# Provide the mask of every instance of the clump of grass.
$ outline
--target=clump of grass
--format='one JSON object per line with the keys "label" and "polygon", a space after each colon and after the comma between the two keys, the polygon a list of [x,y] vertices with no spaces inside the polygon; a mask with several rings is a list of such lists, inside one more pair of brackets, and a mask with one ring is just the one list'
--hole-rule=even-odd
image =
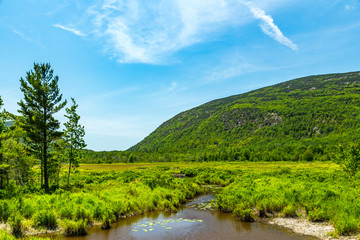
{"label": "clump of grass", "polygon": [[74,214],[73,215],[73,210],[72,205],[67,205],[65,206],[64,206],[60,209],[59,214],[62,219],[68,218],[66,219],[72,219]]}
{"label": "clump of grass", "polygon": [[298,217],[297,210],[297,208],[293,205],[289,205],[285,207],[282,211],[282,212],[286,218],[287,217],[293,218]]}
{"label": "clump of grass", "polygon": [[41,228],[52,229],[56,229],[58,224],[56,215],[53,211],[49,210],[42,210],[38,212],[33,216],[33,224],[35,228]]}
{"label": "clump of grass", "polygon": [[24,203],[21,209],[22,216],[27,219],[31,219],[33,215],[35,212],[34,206],[31,203],[27,202],[28,203]]}
{"label": "clump of grass", "polygon": [[239,221],[248,222],[253,222],[254,220],[252,212],[252,208],[251,210],[250,205],[248,202],[245,202],[239,205],[233,210],[233,214],[234,216],[239,218],[241,220]]}
{"label": "clump of grass", "polygon": [[343,216],[345,215],[341,216],[334,223],[337,233],[341,235],[349,235],[356,234],[360,229],[360,225],[359,223],[354,217],[350,216]]}
{"label": "clump of grass", "polygon": [[330,237],[332,239],[333,238],[337,239],[339,236],[339,234],[335,231],[331,231],[327,233],[326,236]]}
{"label": "clump of grass", "polygon": [[16,238],[8,233],[9,232],[4,231],[0,231],[0,239],[5,240],[16,240]]}
{"label": "clump of grass", "polygon": [[314,222],[321,222],[328,221],[330,219],[329,214],[325,209],[321,208],[314,208],[314,209],[309,211],[308,213],[308,217],[309,221]]}
{"label": "clump of grass", "polygon": [[74,219],[77,220],[85,220],[89,223],[93,222],[92,221],[92,218],[91,213],[89,209],[85,209],[84,207],[80,206],[75,210]]}
{"label": "clump of grass", "polygon": [[10,216],[12,211],[12,207],[7,200],[2,200],[4,201],[0,201],[0,217],[2,221],[6,222]]}
{"label": "clump of grass", "polygon": [[17,238],[21,237],[25,234],[24,233],[25,228],[23,222],[23,218],[18,212],[10,217],[10,225],[12,234]]}
{"label": "clump of grass", "polygon": [[108,212],[106,212],[103,216],[101,228],[103,229],[107,229],[111,228],[111,223],[115,222],[115,218],[114,215],[113,215]]}
{"label": "clump of grass", "polygon": [[77,221],[71,220],[67,220],[67,219],[63,221],[62,222],[61,224],[64,230],[64,234],[67,236],[83,236],[87,234],[87,229],[86,231],[87,225],[87,221],[82,219],[81,219]]}

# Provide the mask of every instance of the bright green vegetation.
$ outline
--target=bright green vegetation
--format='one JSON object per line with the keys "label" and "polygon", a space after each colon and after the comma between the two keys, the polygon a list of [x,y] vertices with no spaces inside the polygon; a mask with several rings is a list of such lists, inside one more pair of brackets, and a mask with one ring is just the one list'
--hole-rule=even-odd
{"label": "bright green vegetation", "polygon": [[[13,235],[21,236],[29,230],[54,229],[66,235],[85,235],[89,227],[96,225],[102,228],[109,228],[114,221],[121,221],[121,218],[156,210],[167,211],[177,211],[178,207],[197,194],[203,192],[201,185],[217,185],[226,187],[216,197],[216,206],[222,211],[231,212],[242,221],[252,221],[259,217],[283,216],[288,217],[303,217],[314,222],[329,222],[335,226],[337,235],[353,235],[360,232],[360,181],[358,175],[351,177],[335,163],[327,162],[296,163],[291,162],[213,162],[209,163],[163,163],[152,166],[143,164],[97,165],[84,165],[73,173],[71,184],[67,185],[67,169],[62,169],[60,177],[60,187],[51,194],[44,194],[43,191],[26,189],[13,186],[12,195],[8,195],[0,200],[0,220],[10,225]],[[175,178],[180,175],[186,178]]]}
{"label": "bright green vegetation", "polygon": [[[314,76],[293,80],[247,93],[213,101],[180,114],[164,123],[146,138],[128,151],[98,152],[83,149],[86,145],[83,139],[85,134],[83,126],[79,125],[79,116],[76,112],[77,105],[74,99],[71,107],[66,109],[68,121],[64,131],[60,131],[60,122],[54,117],[66,104],[58,87],[58,78],[48,64],[34,64],[34,70],[29,71],[24,79],[19,79],[24,97],[19,103],[21,116],[0,111],[0,220],[11,230],[11,234],[0,231],[0,239],[20,238],[34,231],[55,230],[67,235],[85,235],[89,227],[97,225],[104,229],[111,227],[111,223],[125,217],[150,211],[177,211],[179,206],[202,191],[201,185],[212,185],[227,186],[216,197],[216,205],[222,211],[231,212],[242,221],[253,221],[258,217],[280,216],[291,217],[304,217],[313,222],[330,222],[336,229],[335,235],[352,235],[360,232],[360,145],[355,144],[360,137],[360,72]],[[83,165],[76,171],[79,162],[88,163],[110,163],[102,165]],[[153,164],[146,163],[125,164],[136,162],[157,162]],[[0,96],[0,110],[3,104]],[[177,163],[162,163],[172,161]]]}
{"label": "bright green vegetation", "polygon": [[[62,95],[58,86],[59,77],[55,75],[49,63],[45,64],[38,64],[34,63],[33,69],[26,73],[26,78],[20,78],[20,89],[24,96],[18,103],[20,116],[15,115],[4,110],[0,112],[0,197],[7,195],[11,195],[12,184],[20,185],[26,190],[36,187],[33,182],[37,181],[41,188],[48,192],[55,190],[59,185],[61,168],[64,163],[69,163],[68,180],[68,185],[70,185],[70,175],[71,169],[78,166],[80,152],[86,145],[83,139],[85,134],[84,127],[79,124],[80,117],[76,112],[78,106],[72,97],[72,107],[66,109],[66,113],[65,117],[69,120],[65,123],[65,129],[60,132],[60,121],[53,116],[66,106],[67,101],[62,99]],[[34,168],[35,164],[40,170],[40,175],[34,174]],[[3,103],[0,95],[0,111]]]}
{"label": "bright green vegetation", "polygon": [[[0,231],[0,239],[5,240],[16,240],[17,238],[5,231]],[[32,237],[29,237],[25,239],[29,240],[51,240],[48,238]]]}
{"label": "bright green vegetation", "polygon": [[[337,144],[341,143],[356,142],[360,135],[360,94],[360,72],[312,76],[293,80],[246,93],[212,101],[200,106],[181,113],[164,123],[150,135],[130,149],[135,156],[137,151],[148,154],[149,159],[213,161],[218,160],[282,161],[315,160],[329,160]],[[142,158],[140,153],[138,159]]]}
{"label": "bright green vegetation", "polygon": [[216,204],[219,210],[232,213],[243,221],[254,221],[254,218],[279,216],[288,217],[304,217],[313,222],[329,222],[334,225],[337,235],[354,235],[360,232],[360,183],[359,174],[355,177],[351,177],[339,167],[328,162],[311,164],[303,163],[288,164],[280,162],[278,163],[254,163],[232,164],[220,163],[211,167],[198,167],[181,170],[187,176],[193,177],[196,182],[203,184],[218,184],[227,185],[216,197]]}
{"label": "bright green vegetation", "polygon": [[359,232],[360,228],[360,181],[348,178],[343,172],[330,170],[320,172],[309,169],[305,171],[294,171],[289,168],[281,168],[278,170],[261,173],[245,173],[240,176],[232,183],[224,189],[222,193],[217,196],[217,205],[219,209],[223,211],[232,212],[241,219],[249,221],[256,215],[262,217],[268,214],[278,214],[289,217],[307,216],[308,220],[314,222],[321,222],[328,221],[333,224],[337,232],[341,235],[350,235]]}
{"label": "bright green vegetation", "polygon": [[161,210],[166,211],[176,211],[179,206],[203,190],[191,179],[178,179],[169,171],[170,167],[165,167],[156,167],[150,170],[139,169],[135,171],[126,170],[122,171],[77,171],[73,176],[75,184],[68,186],[67,181],[67,174],[65,169],[61,174],[61,187],[51,194],[46,194],[36,190],[32,192],[28,189],[24,193],[24,188],[13,186],[11,197],[8,188],[7,197],[0,200],[0,220],[10,225],[14,236],[23,236],[28,231],[45,229],[61,231],[64,235],[85,235],[88,228],[94,225],[99,225],[103,228],[109,228],[112,223],[122,218],[137,214],[141,214],[147,211]]}

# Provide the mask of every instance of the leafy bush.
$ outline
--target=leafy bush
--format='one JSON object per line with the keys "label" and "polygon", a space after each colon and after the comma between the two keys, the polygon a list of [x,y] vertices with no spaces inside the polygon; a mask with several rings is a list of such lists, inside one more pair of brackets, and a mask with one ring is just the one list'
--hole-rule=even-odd
{"label": "leafy bush", "polygon": [[87,230],[86,229],[87,225],[87,221],[82,219],[78,220],[80,221],[68,220],[63,220],[61,224],[64,230],[64,234],[67,236],[83,236],[87,234]]}
{"label": "leafy bush", "polygon": [[10,222],[11,231],[14,236],[18,238],[18,237],[22,237],[24,233],[23,217],[19,214],[17,213],[11,217]]}
{"label": "leafy bush", "polygon": [[2,200],[4,201],[0,201],[0,217],[2,221],[6,222],[10,216],[12,211],[12,207],[7,200]]}
{"label": "leafy bush", "polygon": [[334,223],[337,233],[339,233],[341,235],[349,235],[357,233],[360,229],[360,225],[358,221],[353,217],[349,216],[345,216],[343,215],[339,217],[339,219]]}
{"label": "leafy bush", "polygon": [[92,220],[92,218],[91,213],[89,209],[86,209],[82,206],[78,206],[75,211],[74,218],[76,220],[86,220],[89,224]]}
{"label": "leafy bush", "polygon": [[309,221],[314,222],[321,222],[328,221],[330,219],[329,214],[325,209],[321,208],[316,208],[308,212],[308,217]]}
{"label": "leafy bush", "polygon": [[56,215],[53,211],[49,210],[42,210],[38,212],[33,216],[33,221],[34,227],[38,228],[55,229],[56,229],[58,224],[57,220]]}
{"label": "leafy bush", "polygon": [[232,212],[234,216],[239,218],[241,221],[246,222],[253,222],[254,220],[253,216],[252,215],[252,209],[250,208],[250,204],[247,202],[242,202],[241,204],[237,205],[233,212]]}
{"label": "leafy bush", "polygon": [[241,221],[246,222],[253,222],[254,220],[253,216],[252,215],[252,209],[249,208],[245,209],[241,208],[243,207],[238,207],[233,210],[233,214],[234,216],[239,218]]}
{"label": "leafy bush", "polygon": [[289,205],[285,207],[282,211],[282,213],[283,213],[285,217],[289,217],[293,218],[298,216],[296,210],[298,209],[293,205]]}
{"label": "leafy bush", "polygon": [[9,232],[4,231],[0,231],[0,239],[5,240],[16,240],[16,238],[8,233]]}

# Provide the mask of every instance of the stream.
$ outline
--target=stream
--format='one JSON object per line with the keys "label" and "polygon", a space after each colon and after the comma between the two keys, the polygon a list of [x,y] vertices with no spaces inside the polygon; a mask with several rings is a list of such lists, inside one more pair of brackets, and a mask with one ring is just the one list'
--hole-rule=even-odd
{"label": "stream", "polygon": [[184,207],[176,213],[152,212],[123,219],[112,225],[112,229],[104,230],[94,228],[89,230],[87,236],[77,237],[51,236],[52,239],[61,240],[117,240],[124,239],[128,240],[135,239],[151,239],[158,240],[163,239],[182,240],[186,239],[203,240],[208,240],[223,239],[230,240],[235,239],[258,240],[309,240],[314,238],[295,234],[285,229],[270,225],[258,222],[252,223],[247,223],[241,222],[235,218],[229,213],[224,213],[213,209],[211,203],[215,198],[215,194],[208,194],[196,198],[184,205]]}

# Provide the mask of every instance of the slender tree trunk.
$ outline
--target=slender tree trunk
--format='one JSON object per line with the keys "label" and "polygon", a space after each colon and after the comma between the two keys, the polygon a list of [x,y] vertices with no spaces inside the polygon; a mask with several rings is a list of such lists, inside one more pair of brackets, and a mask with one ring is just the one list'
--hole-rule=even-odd
{"label": "slender tree trunk", "polygon": [[72,158],[73,157],[72,154],[73,156],[72,150],[72,146],[70,150],[69,165],[68,180],[68,184],[69,186],[70,174],[71,170]]}
{"label": "slender tree trunk", "polygon": [[44,112],[44,120],[45,126],[43,130],[43,137],[44,135],[43,142],[43,150],[44,168],[44,184],[45,192],[48,192],[49,190],[48,174],[47,155],[47,139],[46,124],[47,120],[46,119],[46,109]]}
{"label": "slender tree trunk", "polygon": [[40,159],[41,157],[40,161],[41,161],[40,167],[41,171],[41,187],[43,187],[43,160],[41,155]]}

